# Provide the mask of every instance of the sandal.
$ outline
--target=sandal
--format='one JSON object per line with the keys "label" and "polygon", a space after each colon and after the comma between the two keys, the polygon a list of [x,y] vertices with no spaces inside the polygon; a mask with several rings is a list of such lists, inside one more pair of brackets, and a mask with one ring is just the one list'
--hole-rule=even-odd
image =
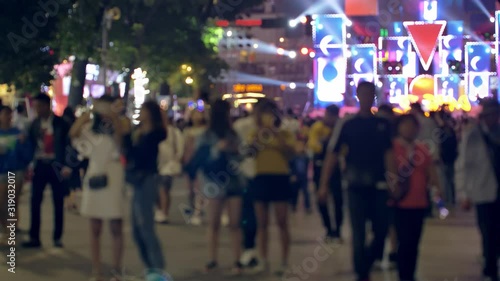
{"label": "sandal", "polygon": [[216,268],[217,270],[218,265],[216,261],[212,261],[207,264],[206,264],[204,272],[207,273],[214,271]]}

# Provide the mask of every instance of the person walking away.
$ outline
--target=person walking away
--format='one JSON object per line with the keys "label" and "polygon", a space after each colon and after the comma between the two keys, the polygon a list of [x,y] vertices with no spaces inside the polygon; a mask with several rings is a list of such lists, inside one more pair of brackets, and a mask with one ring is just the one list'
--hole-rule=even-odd
{"label": "person walking away", "polygon": [[[325,202],[329,193],[331,176],[337,167],[340,155],[344,155],[346,165],[345,176],[348,187],[348,205],[350,214],[353,239],[353,249],[354,269],[359,281],[370,280],[370,272],[377,253],[383,251],[389,220],[387,202],[389,194],[389,189],[395,190],[394,183],[386,180],[386,173],[396,175],[396,167],[391,140],[391,127],[387,120],[373,116],[371,109],[376,95],[376,86],[370,82],[361,82],[358,86],[357,91],[360,107],[359,112],[341,125],[336,128],[331,139],[321,174],[320,187],[318,195],[320,201]],[[371,220],[374,236],[370,246],[366,247],[366,220]],[[370,146],[365,142],[370,140]]]}
{"label": "person walking away", "polygon": [[455,162],[458,156],[458,141],[456,133],[455,133],[453,117],[448,113],[446,113],[443,109],[436,114],[436,121],[441,130],[442,133],[440,145],[440,156],[443,166],[443,178],[445,186],[445,197],[447,204],[454,206],[456,196],[455,191],[454,170]]}
{"label": "person walking away", "polygon": [[244,186],[244,181],[238,170],[230,169],[231,165],[239,163],[242,158],[239,153],[240,141],[236,132],[232,129],[230,116],[231,106],[227,101],[217,100],[211,107],[208,130],[196,140],[196,148],[195,153],[188,167],[194,170],[202,169],[203,179],[202,190],[208,201],[208,216],[209,220],[208,231],[208,239],[209,261],[205,267],[206,274],[218,268],[218,251],[222,212],[227,206],[229,215],[229,228],[231,236],[234,259],[234,265],[231,274],[240,276],[243,267],[239,260],[241,256],[242,241],[241,222],[242,200],[242,193]]}
{"label": "person walking away", "polygon": [[295,150],[295,156],[292,160],[290,164],[291,170],[291,180],[293,192],[293,195],[291,200],[292,212],[296,213],[297,209],[298,201],[300,194],[302,193],[304,202],[304,206],[306,214],[310,214],[312,213],[310,201],[310,196],[308,188],[308,178],[309,156],[305,148],[306,146],[304,139],[298,139]]}
{"label": "person walking away", "polygon": [[[248,142],[253,131],[257,130],[254,115],[248,115],[237,120],[233,125],[234,129],[242,143],[240,151],[242,155],[243,159],[240,165],[240,171],[246,182],[242,197],[243,202],[242,203],[241,224],[243,233],[243,244],[244,250],[240,260],[241,265],[252,267],[256,265],[257,260],[256,245],[257,225],[254,207],[254,198],[251,187],[253,180],[255,177],[255,160],[251,150],[250,150]],[[255,105],[258,107],[259,103]]]}
{"label": "person walking away", "polygon": [[458,158],[456,163],[455,178],[458,197],[464,209],[469,210],[473,203],[476,207],[477,220],[482,239],[482,248],[485,259],[483,270],[483,277],[485,281],[499,281],[497,260],[500,255],[500,204],[500,106],[497,100],[486,100],[481,102],[481,112],[479,116],[479,121],[468,130],[464,132],[459,148]]}
{"label": "person walking away", "polygon": [[81,209],[80,214],[90,220],[90,247],[92,263],[92,280],[98,281],[103,280],[101,258],[100,254],[101,250],[100,237],[101,237],[103,221],[109,221],[112,236],[113,270],[113,276],[121,275],[123,251],[123,223],[125,195],[125,177],[124,168],[120,161],[121,143],[126,130],[123,126],[118,113],[112,110],[112,105],[116,98],[104,96],[94,102],[94,108],[92,113],[88,112],[82,114],[75,122],[71,128],[69,134],[75,149],[84,157],[89,158],[89,166],[83,182],[83,187]]}
{"label": "person walking away", "polygon": [[52,196],[54,212],[54,225],[53,242],[55,247],[62,249],[63,245],[61,241],[63,232],[64,212],[64,197],[65,193],[64,180],[70,177],[72,170],[68,165],[67,160],[66,153],[69,142],[68,134],[69,130],[68,124],[61,118],[53,114],[51,110],[51,100],[49,96],[42,93],[34,98],[34,107],[37,117],[33,122],[29,128],[28,137],[30,141],[35,147],[35,154],[34,175],[32,180],[31,201],[31,215],[30,240],[21,245],[27,248],[37,248],[41,247],[40,236],[41,214],[41,206],[46,185],[50,183],[52,190]]}
{"label": "person walking away", "polygon": [[184,151],[184,139],[181,131],[173,125],[173,120],[168,118],[164,113],[166,125],[168,138],[161,143],[160,142],[158,161],[158,168],[160,177],[159,202],[159,206],[155,213],[155,221],[164,224],[169,224],[169,214],[171,202],[171,196],[170,192],[174,182],[174,177],[182,175],[182,159]]}
{"label": "person walking away", "polygon": [[[19,207],[14,213],[14,217],[9,216],[10,210],[12,204],[9,204],[9,199],[13,198],[15,203],[19,203],[23,185],[23,173],[31,160],[33,156],[33,146],[20,129],[12,126],[12,108],[5,106],[0,106],[0,195],[0,246],[8,246],[9,231],[7,229],[9,224],[7,219],[16,219],[19,224]],[[12,177],[12,173],[15,174],[15,184],[9,184],[9,178]]]}
{"label": "person walking away", "polygon": [[393,142],[398,172],[398,182],[401,184],[400,193],[393,197],[392,204],[395,208],[395,218],[394,218],[398,244],[397,261],[400,281],[414,281],[417,264],[420,240],[422,235],[424,222],[426,215],[427,208],[431,203],[428,197],[428,189],[435,188],[437,191],[436,195],[439,199],[441,187],[438,174],[431,156],[426,145],[416,140],[420,126],[416,117],[410,114],[399,117],[396,127],[398,134],[397,138]]}
{"label": "person walking away", "polygon": [[[315,122],[312,126],[309,133],[308,147],[313,155],[313,180],[317,191],[320,189],[320,183],[321,173],[326,154],[327,154],[327,147],[332,135],[333,129],[339,118],[340,108],[335,105],[331,105],[326,108],[323,119]],[[335,228],[333,228],[327,201],[322,202],[318,200],[318,209],[320,213],[322,221],[326,231],[325,241],[330,242],[341,242],[341,228],[343,221],[343,198],[340,165],[338,165],[332,175],[330,181],[330,190],[333,197],[335,216]]]}
{"label": "person walking away", "polygon": [[272,204],[274,209],[279,230],[281,247],[281,266],[275,273],[280,276],[284,274],[288,267],[288,263],[290,243],[290,232],[288,222],[288,216],[289,202],[293,192],[290,181],[291,171],[290,172],[289,161],[294,157],[295,149],[295,136],[287,130],[280,129],[282,117],[277,105],[273,100],[264,100],[256,109],[255,114],[257,129],[252,135],[249,142],[256,154],[255,166],[256,174],[252,187],[255,197],[255,211],[257,219],[258,229],[258,238],[259,258],[258,263],[254,270],[255,274],[269,271],[268,259],[269,227],[270,205]]}
{"label": "person walking away", "polygon": [[[187,127],[184,131],[185,147],[185,152],[183,158],[183,163],[186,164],[191,160],[195,149],[195,140],[206,131],[206,120],[203,111],[195,110],[191,113],[188,129]],[[188,171],[187,175],[188,179],[189,201],[189,207],[190,209],[188,215],[190,215],[189,223],[196,225],[201,225],[204,200],[199,191],[197,180],[197,174],[190,174]]]}
{"label": "person walking away", "polygon": [[139,118],[139,125],[133,136],[129,134],[125,136],[123,144],[127,162],[126,179],[133,187],[134,193],[132,200],[132,232],[142,260],[146,267],[146,278],[148,281],[167,280],[166,273],[164,273],[165,264],[161,246],[155,231],[154,212],[155,204],[158,195],[157,178],[158,172],[157,168],[159,148],[159,144],[167,138],[167,134],[163,120],[161,110],[157,103],[153,101],[147,101],[142,105]]}

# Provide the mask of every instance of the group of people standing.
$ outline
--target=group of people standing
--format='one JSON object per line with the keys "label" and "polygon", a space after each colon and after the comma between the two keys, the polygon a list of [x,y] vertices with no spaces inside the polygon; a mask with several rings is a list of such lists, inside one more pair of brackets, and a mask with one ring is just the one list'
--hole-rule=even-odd
{"label": "group of people standing", "polygon": [[[83,188],[80,214],[90,219],[93,280],[103,280],[100,253],[100,238],[104,221],[109,221],[113,240],[113,280],[119,280],[123,253],[123,222],[126,200],[126,184],[133,186],[131,209],[132,232],[146,269],[147,281],[167,280],[164,258],[159,240],[155,233],[155,223],[168,223],[171,200],[170,191],[177,176],[187,174],[189,192],[187,213],[190,224],[199,225],[205,216],[207,220],[208,257],[203,271],[210,273],[219,267],[218,251],[223,213],[227,217],[234,261],[229,274],[238,276],[247,270],[255,274],[269,272],[269,223],[272,209],[279,230],[280,266],[274,270],[278,276],[285,276],[289,268],[290,244],[289,213],[297,211],[299,193],[303,194],[305,212],[312,213],[309,179],[310,171],[316,191],[317,206],[325,229],[325,242],[343,243],[344,202],[350,215],[354,269],[359,281],[370,280],[370,271],[383,260],[386,237],[391,241],[389,259],[397,269],[400,281],[415,281],[419,246],[425,220],[435,201],[454,204],[456,196],[467,210],[475,202],[482,237],[485,262],[483,275],[489,281],[498,281],[497,259],[500,255],[500,225],[497,220],[500,210],[499,174],[500,169],[499,106],[496,101],[484,101],[478,122],[458,133],[454,130],[451,117],[441,111],[428,118],[416,103],[410,113],[396,116],[390,106],[380,106],[376,115],[373,110],[376,88],[373,83],[361,82],[356,90],[361,108],[357,114],[340,118],[340,109],[334,105],[327,107],[321,121],[299,123],[289,111],[285,116],[274,101],[264,98],[256,104],[251,115],[232,121],[230,104],[223,100],[216,100],[206,112],[193,110],[188,127],[182,131],[153,100],[142,104],[138,127],[133,129],[124,113],[124,106],[121,100],[106,96],[95,101],[93,109],[74,120],[57,117],[51,112],[49,96],[43,95],[36,96],[34,106],[37,116],[24,133],[12,127],[10,107],[0,108],[0,153],[3,175],[8,171],[24,171],[30,162],[35,163],[32,187],[30,240],[23,245],[32,248],[40,247],[40,209],[45,185],[51,184],[54,207],[54,246],[62,248],[63,202],[72,175],[78,175],[84,159],[88,159],[88,167],[81,183]],[[366,245],[366,221],[371,221],[373,237],[370,245]],[[0,225],[6,218],[5,209],[1,208]],[[0,184],[0,195],[5,196],[7,188]],[[330,213],[329,202],[333,202],[334,220]]]}

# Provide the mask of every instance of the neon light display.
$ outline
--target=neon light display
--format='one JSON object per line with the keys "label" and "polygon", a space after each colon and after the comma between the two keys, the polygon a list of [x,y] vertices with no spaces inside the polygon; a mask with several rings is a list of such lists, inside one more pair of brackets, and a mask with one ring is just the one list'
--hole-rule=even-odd
{"label": "neon light display", "polygon": [[470,101],[474,102],[481,98],[489,97],[490,91],[489,83],[491,54],[493,49],[489,43],[480,43],[473,42],[465,44],[465,55],[467,78],[467,91]]}
{"label": "neon light display", "polygon": [[439,37],[442,35],[446,25],[446,21],[438,21],[433,23],[419,22],[405,22],[404,24],[410,36],[413,45],[420,59],[420,61],[425,70],[429,69],[436,49]]}
{"label": "neon light display", "polygon": [[[374,82],[379,86],[382,99],[378,103],[391,102],[406,108],[408,102],[423,102],[425,108],[432,110],[447,103],[454,110],[470,110],[470,106],[476,104],[477,99],[489,96],[493,90],[500,93],[498,86],[500,79],[500,10],[496,12],[493,21],[487,16],[482,20],[474,18],[469,21],[456,20],[468,17],[471,12],[466,9],[461,17],[458,10],[464,11],[464,3],[456,4],[461,1],[416,0],[404,1],[403,14],[395,23],[394,18],[386,19],[381,9],[376,27],[369,24],[364,18],[353,16],[347,20],[345,12],[334,15],[313,15],[313,31],[315,95],[316,105],[322,107],[334,103],[355,106],[355,99],[351,99],[359,82],[365,80]],[[494,25],[496,37],[491,33]],[[376,42],[368,47],[367,42]]]}
{"label": "neon light display", "polygon": [[315,90],[316,102],[317,104],[326,103],[341,103],[344,99],[343,95],[346,90],[346,60],[344,56],[344,50],[341,48],[331,50],[333,55],[329,58],[317,58],[315,61],[315,70],[316,84]]}

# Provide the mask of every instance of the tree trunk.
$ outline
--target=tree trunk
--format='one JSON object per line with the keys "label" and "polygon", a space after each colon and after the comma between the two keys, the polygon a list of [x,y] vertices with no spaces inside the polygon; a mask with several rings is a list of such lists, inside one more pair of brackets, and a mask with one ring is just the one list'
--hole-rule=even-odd
{"label": "tree trunk", "polygon": [[129,94],[131,86],[131,77],[133,73],[133,69],[132,67],[128,68],[130,69],[129,74],[128,72],[124,80],[125,84],[125,90],[123,99],[124,99],[125,104],[128,104],[129,100]]}
{"label": "tree trunk", "polygon": [[68,99],[68,106],[74,109],[75,108],[82,103],[83,99],[83,93],[86,77],[86,67],[88,62],[88,58],[81,60],[76,58],[73,65],[72,73],[70,91]]}

